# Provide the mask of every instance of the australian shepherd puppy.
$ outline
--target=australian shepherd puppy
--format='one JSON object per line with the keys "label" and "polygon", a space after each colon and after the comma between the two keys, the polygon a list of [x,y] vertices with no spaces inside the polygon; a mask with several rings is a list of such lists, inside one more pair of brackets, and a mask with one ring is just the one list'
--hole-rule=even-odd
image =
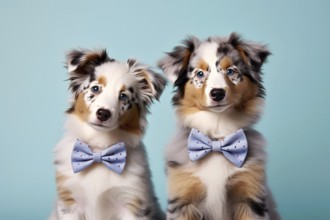
{"label": "australian shepherd puppy", "polygon": [[266,158],[265,149],[265,142],[261,134],[251,128],[257,121],[261,113],[265,93],[262,83],[261,68],[270,53],[265,45],[244,41],[237,33],[232,33],[228,38],[212,37],[202,41],[194,37],[190,37],[184,41],[184,44],[176,47],[159,62],[159,66],[176,88],[173,103],[176,109],[178,124],[178,132],[166,149],[167,172],[168,178],[168,200],[167,219],[180,220],[234,220],[279,219],[271,194],[267,186],[265,168]]}
{"label": "australian shepherd puppy", "polygon": [[55,209],[49,219],[86,220],[129,220],[133,219],[144,220],[156,220],[165,218],[162,213],[154,193],[145,148],[141,140],[145,130],[148,107],[154,99],[158,99],[162,92],[166,83],[164,79],[147,67],[134,60],[129,60],[125,62],[120,62],[108,57],[105,50],[96,51],[82,50],[75,50],[68,53],[67,64],[69,74],[70,88],[74,97],[71,106],[67,111],[66,131],[64,136],[55,148],[56,181],[58,198]]}

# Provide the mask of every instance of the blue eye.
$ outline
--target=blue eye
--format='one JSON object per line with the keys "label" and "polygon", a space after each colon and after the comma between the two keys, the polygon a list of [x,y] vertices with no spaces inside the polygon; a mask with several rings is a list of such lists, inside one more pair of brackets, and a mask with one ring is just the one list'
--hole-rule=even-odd
{"label": "blue eye", "polygon": [[197,75],[198,78],[200,78],[204,77],[204,72],[202,71],[198,71],[196,75]]}
{"label": "blue eye", "polygon": [[91,91],[94,93],[99,93],[100,91],[100,87],[98,86],[93,86],[92,88],[91,86]]}
{"label": "blue eye", "polygon": [[234,74],[234,70],[232,69],[227,69],[227,74],[228,76],[232,76]]}
{"label": "blue eye", "polygon": [[128,96],[124,93],[120,93],[119,98],[119,100],[127,100],[128,98]]}

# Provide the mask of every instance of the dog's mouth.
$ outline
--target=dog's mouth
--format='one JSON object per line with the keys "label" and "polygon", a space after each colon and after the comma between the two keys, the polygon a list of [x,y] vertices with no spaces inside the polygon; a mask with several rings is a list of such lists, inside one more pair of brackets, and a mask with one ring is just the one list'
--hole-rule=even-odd
{"label": "dog's mouth", "polygon": [[101,123],[95,123],[89,122],[89,125],[97,129],[112,129],[110,127],[106,126]]}
{"label": "dog's mouth", "polygon": [[210,106],[207,107],[209,110],[217,112],[221,112],[229,108],[231,106],[227,104],[223,104],[217,103],[217,104]]}
{"label": "dog's mouth", "polygon": [[209,106],[209,108],[215,108],[228,106],[225,104],[217,104],[215,105]]}

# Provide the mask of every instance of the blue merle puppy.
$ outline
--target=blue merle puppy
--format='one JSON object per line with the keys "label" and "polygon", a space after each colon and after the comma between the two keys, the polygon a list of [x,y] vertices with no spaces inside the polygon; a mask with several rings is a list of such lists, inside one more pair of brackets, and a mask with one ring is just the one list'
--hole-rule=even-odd
{"label": "blue merle puppy", "polygon": [[159,61],[159,66],[176,88],[173,100],[178,122],[177,133],[166,149],[167,172],[168,178],[168,202],[167,219],[178,220],[257,220],[280,219],[267,184],[266,175],[266,164],[265,141],[261,134],[252,128],[258,120],[261,113],[265,94],[262,82],[261,68],[270,53],[266,46],[256,43],[245,41],[237,33],[233,33],[228,37],[211,37],[206,40],[200,40],[195,37],[190,37],[185,40],[184,44],[176,47]]}

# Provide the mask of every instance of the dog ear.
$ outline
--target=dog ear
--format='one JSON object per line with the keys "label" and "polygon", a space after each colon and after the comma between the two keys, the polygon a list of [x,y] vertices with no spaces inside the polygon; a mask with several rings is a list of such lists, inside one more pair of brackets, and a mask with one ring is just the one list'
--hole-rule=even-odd
{"label": "dog ear", "polygon": [[186,76],[188,69],[190,58],[192,54],[196,48],[200,44],[200,40],[193,36],[189,37],[183,41],[183,45],[175,47],[172,52],[167,53],[167,56],[166,56],[158,62],[158,67],[161,68],[171,83],[175,84],[175,83],[179,78],[186,77]]}
{"label": "dog ear", "polygon": [[127,62],[130,71],[136,76],[138,83],[140,91],[140,96],[144,104],[148,105],[152,103],[153,99],[159,100],[159,98],[161,95],[166,85],[166,81],[160,74],[156,73],[146,66],[138,63],[137,61],[133,59],[128,59]]}
{"label": "dog ear", "polygon": [[229,38],[228,42],[236,49],[239,51],[240,55],[246,64],[250,67],[252,76],[255,80],[260,81],[261,79],[260,73],[262,65],[266,62],[267,58],[271,53],[268,49],[266,45],[260,44],[254,42],[250,42],[242,40],[241,36],[236,33],[232,33]]}
{"label": "dog ear", "polygon": [[96,51],[87,50],[81,49],[83,50],[73,50],[68,52],[67,57],[67,67],[69,74],[69,78],[70,84],[69,89],[77,96],[82,88],[95,79],[94,71],[96,66],[100,65],[105,62],[110,61],[115,61],[109,58],[107,54],[106,50],[102,50]]}

